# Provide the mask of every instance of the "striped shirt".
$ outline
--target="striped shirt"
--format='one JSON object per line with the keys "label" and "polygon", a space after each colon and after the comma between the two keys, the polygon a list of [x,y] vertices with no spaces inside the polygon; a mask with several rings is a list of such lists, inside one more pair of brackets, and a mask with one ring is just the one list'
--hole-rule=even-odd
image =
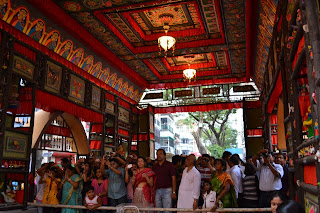
{"label": "striped shirt", "polygon": [[245,176],[243,179],[243,198],[249,200],[258,200],[258,180],[256,176],[257,175],[251,175],[249,176]]}
{"label": "striped shirt", "polygon": [[205,181],[209,181],[210,183],[211,179],[211,173],[212,175],[210,168],[206,167],[208,168],[204,168],[200,166],[197,167],[199,168],[197,168],[201,176],[201,188],[203,188],[203,182]]}

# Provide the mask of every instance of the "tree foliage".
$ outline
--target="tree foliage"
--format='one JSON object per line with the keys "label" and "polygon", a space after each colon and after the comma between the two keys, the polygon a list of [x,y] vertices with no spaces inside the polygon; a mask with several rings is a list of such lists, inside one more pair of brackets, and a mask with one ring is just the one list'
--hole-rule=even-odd
{"label": "tree foliage", "polygon": [[[188,116],[186,118],[178,120],[177,125],[188,125],[192,129],[192,133],[199,149],[200,153],[205,153],[209,151],[215,156],[219,157],[221,153],[227,148],[234,147],[236,144],[236,140],[238,131],[232,128],[229,119],[231,114],[237,113],[235,109],[230,110],[223,110],[204,112],[196,112],[188,113]],[[210,141],[211,146],[205,147],[201,141]]]}
{"label": "tree foliage", "polygon": [[207,147],[213,157],[214,156],[216,158],[221,158],[223,153],[225,150],[225,148],[220,146],[216,144],[213,145],[211,144]]}

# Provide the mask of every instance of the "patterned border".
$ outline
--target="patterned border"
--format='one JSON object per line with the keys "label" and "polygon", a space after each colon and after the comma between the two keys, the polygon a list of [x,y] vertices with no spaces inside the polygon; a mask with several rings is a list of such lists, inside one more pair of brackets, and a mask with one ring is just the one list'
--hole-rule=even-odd
{"label": "patterned border", "polygon": [[[97,62],[94,57],[89,55],[85,58],[86,53],[85,53],[83,48],[74,49],[74,42],[69,39],[64,40],[60,32],[60,31],[54,29],[48,30],[50,29],[42,18],[31,18],[30,13],[27,7],[21,5],[14,8],[11,7],[12,3],[11,0],[8,0],[8,4],[3,4],[0,8],[2,12],[0,15],[1,19],[27,35],[36,41],[45,46],[59,55],[91,74],[105,83],[109,82],[107,81],[116,73],[110,73],[110,67],[103,68],[101,62]],[[127,96],[137,102],[143,93],[140,94],[139,90],[135,89],[134,93],[139,93],[136,97],[136,99],[133,99],[132,96]],[[78,11],[82,10],[73,2],[69,6],[69,7]],[[128,91],[124,91],[121,86],[116,90],[124,94],[128,94]],[[129,84],[122,79],[122,84]],[[25,77],[31,78],[33,74]],[[120,81],[120,79],[115,79],[116,82]],[[112,87],[115,88],[116,84]],[[109,73],[106,71],[109,70]],[[18,72],[22,74],[24,73]]]}

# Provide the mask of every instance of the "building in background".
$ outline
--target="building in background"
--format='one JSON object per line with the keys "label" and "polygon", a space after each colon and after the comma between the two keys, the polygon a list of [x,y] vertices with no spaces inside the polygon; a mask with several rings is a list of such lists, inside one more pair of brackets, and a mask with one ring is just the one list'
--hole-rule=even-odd
{"label": "building in background", "polygon": [[195,145],[194,138],[191,133],[191,130],[189,126],[185,125],[181,124],[183,125],[178,125],[176,128],[176,132],[177,136],[175,142],[175,148],[176,146],[175,154],[179,155],[183,154],[188,155],[194,152],[196,150],[193,148],[197,147]]}
{"label": "building in background", "polygon": [[156,150],[160,149],[160,148],[165,150],[167,154],[167,158],[170,159],[174,154],[175,156],[175,142],[174,144],[175,136],[174,130],[175,128],[175,124],[173,115],[169,114],[156,114],[155,117],[155,148]]}

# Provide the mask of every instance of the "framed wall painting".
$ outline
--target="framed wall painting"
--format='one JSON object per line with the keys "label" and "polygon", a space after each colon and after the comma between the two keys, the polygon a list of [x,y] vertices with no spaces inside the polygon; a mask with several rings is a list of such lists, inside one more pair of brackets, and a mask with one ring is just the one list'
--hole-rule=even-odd
{"label": "framed wall painting", "polygon": [[317,203],[317,196],[313,195],[309,193],[305,193],[305,197],[304,195],[305,201],[305,209],[306,213],[315,213],[319,212],[319,205]]}
{"label": "framed wall painting", "polygon": [[126,123],[129,123],[129,119],[130,113],[127,109],[120,107],[119,108],[119,120],[120,120]]}
{"label": "framed wall painting", "polygon": [[101,97],[101,90],[97,87],[93,86],[92,89],[92,95],[91,102],[91,106],[97,109],[100,109]]}
{"label": "framed wall painting", "polygon": [[24,153],[26,152],[26,148],[27,140],[23,138],[14,137],[8,136],[6,139],[6,152],[13,152]]}
{"label": "framed wall painting", "polygon": [[107,102],[106,103],[106,107],[105,111],[107,112],[114,113],[115,110],[114,105],[113,103]]}
{"label": "framed wall painting", "polygon": [[82,79],[74,75],[71,75],[70,80],[70,85],[69,98],[74,101],[79,102],[83,104],[84,103],[85,91],[85,81]]}
{"label": "framed wall painting", "polygon": [[60,91],[61,84],[62,80],[62,68],[53,63],[49,61],[47,62],[46,71],[46,76],[45,89],[55,93],[59,93]]}
{"label": "framed wall painting", "polygon": [[29,79],[33,79],[33,78],[35,67],[33,64],[22,58],[18,56],[14,56],[13,61],[13,71]]}
{"label": "framed wall painting", "polygon": [[193,97],[193,90],[189,89],[184,89],[186,90],[175,90],[174,93],[174,98],[187,97]]}

